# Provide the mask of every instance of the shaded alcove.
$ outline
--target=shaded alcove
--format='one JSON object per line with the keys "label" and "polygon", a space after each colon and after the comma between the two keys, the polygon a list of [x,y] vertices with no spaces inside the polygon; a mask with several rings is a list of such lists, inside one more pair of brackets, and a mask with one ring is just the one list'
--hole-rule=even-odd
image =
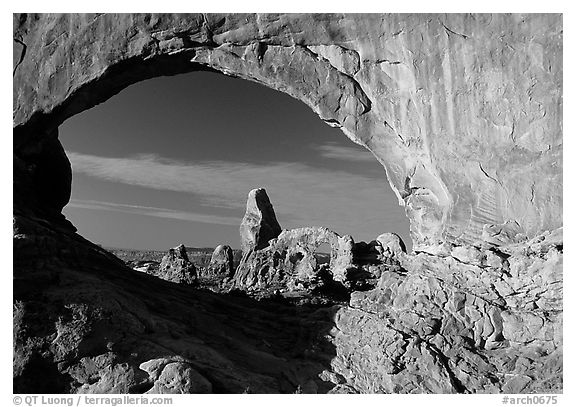
{"label": "shaded alcove", "polygon": [[383,232],[397,232],[411,247],[408,221],[389,186],[383,168],[368,151],[348,140],[339,129],[327,126],[305,105],[287,95],[254,83],[210,72],[195,72],[174,76],[154,78],[130,86],[104,103],[68,119],[59,129],[59,136],[74,169],[72,200],[63,211],[83,236],[104,246],[146,249],[163,249],[181,242],[200,247],[228,243],[238,248],[238,226],[242,217],[247,193],[252,187],[267,187],[283,228],[324,225],[340,234],[350,234],[357,240],[370,241]]}

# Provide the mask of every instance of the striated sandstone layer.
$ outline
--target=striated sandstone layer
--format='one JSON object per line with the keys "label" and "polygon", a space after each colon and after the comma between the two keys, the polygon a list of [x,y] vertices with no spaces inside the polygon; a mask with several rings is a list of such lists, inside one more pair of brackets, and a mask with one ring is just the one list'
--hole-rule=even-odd
{"label": "striated sandstone layer", "polygon": [[[562,387],[562,161],[562,16],[553,14],[439,15],[243,14],[15,14],[14,19],[13,112],[14,140],[14,392],[335,392],[558,392]],[[385,169],[391,186],[406,209],[417,254],[399,254],[400,267],[383,272],[375,290],[353,293],[349,305],[314,310],[261,303],[245,298],[203,292],[126,269],[117,259],[80,237],[60,212],[70,199],[71,166],[58,139],[58,126],[68,118],[110,98],[128,85],[148,78],[208,69],[254,81],[288,94],[307,104],[320,118],[372,152]]]}

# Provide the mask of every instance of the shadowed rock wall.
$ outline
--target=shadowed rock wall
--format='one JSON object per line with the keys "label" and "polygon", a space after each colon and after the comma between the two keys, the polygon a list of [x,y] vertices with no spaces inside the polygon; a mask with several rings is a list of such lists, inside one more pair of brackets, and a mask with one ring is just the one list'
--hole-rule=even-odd
{"label": "shadowed rock wall", "polygon": [[[302,100],[330,125],[340,127],[349,138],[369,149],[386,168],[389,181],[408,214],[416,249],[424,249],[442,240],[460,243],[473,243],[480,239],[502,244],[522,240],[562,225],[562,19],[560,15],[389,15],[207,14],[173,15],[127,14],[39,15],[14,15],[14,153],[32,173],[38,159],[38,150],[66,118],[102,102],[130,84],[150,77],[209,69],[255,81]],[[53,176],[61,186],[50,192],[66,202],[70,180],[55,169]],[[50,155],[55,168],[66,168],[65,156]],[[43,201],[45,192],[35,187],[36,200]]]}

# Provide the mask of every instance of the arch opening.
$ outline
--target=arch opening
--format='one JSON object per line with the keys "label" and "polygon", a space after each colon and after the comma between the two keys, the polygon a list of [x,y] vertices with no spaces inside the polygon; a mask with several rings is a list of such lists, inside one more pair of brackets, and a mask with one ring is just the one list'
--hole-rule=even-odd
{"label": "arch opening", "polygon": [[[253,83],[207,72],[157,78],[133,85],[106,103],[70,119],[61,126],[60,135],[75,172],[72,199],[64,211],[84,236],[105,246],[164,250],[182,242],[194,247],[214,247],[222,243],[238,247],[237,230],[244,208],[245,194],[254,187],[267,186],[283,227],[322,226],[369,241],[382,232],[392,229],[409,241],[409,226],[393,194],[381,180],[385,171],[370,153],[343,138],[339,130],[328,127],[303,105],[290,97]],[[141,241],[135,245],[125,241],[128,230]],[[386,219],[400,219],[406,222],[387,226]],[[208,240],[190,239],[193,234],[209,236]],[[378,222],[386,212],[396,212]],[[122,218],[132,218],[130,225],[126,225]],[[143,224],[152,225],[147,232]],[[213,233],[205,226],[212,225]]]}
{"label": "arch opening", "polygon": [[332,249],[331,245],[329,243],[325,242],[323,243],[322,243],[316,248],[315,255],[317,263],[320,266],[325,264],[328,265],[331,263]]}

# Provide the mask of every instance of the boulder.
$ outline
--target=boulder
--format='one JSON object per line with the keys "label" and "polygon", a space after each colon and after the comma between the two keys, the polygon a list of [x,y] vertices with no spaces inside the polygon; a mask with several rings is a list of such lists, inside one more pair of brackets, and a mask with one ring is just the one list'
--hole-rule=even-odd
{"label": "boulder", "polygon": [[185,284],[194,284],[197,279],[197,271],[195,265],[189,261],[186,249],[184,245],[180,245],[176,247],[169,249],[168,253],[163,257],[158,270],[155,275],[165,280]]}
{"label": "boulder", "polygon": [[383,233],[376,238],[376,241],[380,244],[383,251],[383,255],[387,257],[394,257],[396,258],[407,252],[406,251],[406,247],[403,241],[400,236],[394,233]]}
{"label": "boulder", "polygon": [[203,277],[222,277],[220,278],[232,277],[234,270],[233,262],[234,260],[234,255],[233,251],[231,247],[227,245],[218,245],[212,254],[209,265],[208,266],[203,274]]}
{"label": "boulder", "polygon": [[246,207],[246,211],[241,224],[240,229],[241,246],[243,253],[247,253],[252,250],[259,250],[267,246],[269,241],[279,235],[282,230],[278,222],[273,207],[264,188],[253,189],[249,192]]}
{"label": "boulder", "polygon": [[148,394],[193,394],[212,393],[212,385],[208,380],[192,367],[189,361],[181,357],[174,357],[170,358],[161,358],[147,361],[140,365],[140,369],[148,373],[149,377],[153,384],[152,388],[145,393]]}

